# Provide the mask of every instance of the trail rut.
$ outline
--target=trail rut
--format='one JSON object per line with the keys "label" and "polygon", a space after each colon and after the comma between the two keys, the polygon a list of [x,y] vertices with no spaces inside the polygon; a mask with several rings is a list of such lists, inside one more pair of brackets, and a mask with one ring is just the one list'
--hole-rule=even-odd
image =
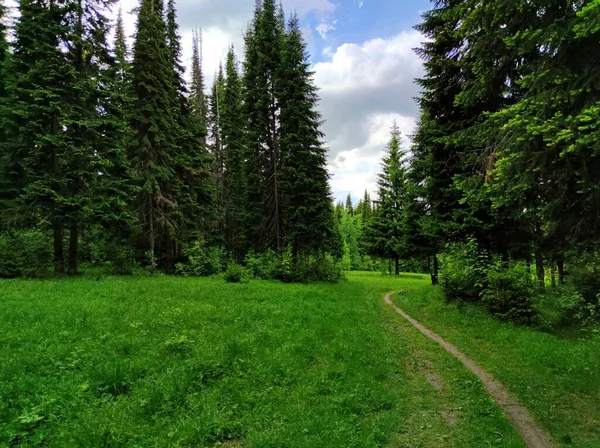
{"label": "trail rut", "polygon": [[536,423],[528,410],[517,401],[513,394],[490,374],[460,351],[457,347],[445,341],[442,337],[426,328],[395,305],[391,299],[391,295],[402,293],[403,291],[389,292],[385,297],[385,302],[410,323],[426,336],[439,344],[462,363],[468,369],[478,377],[487,391],[497,404],[504,412],[507,418],[519,433],[529,448],[556,448],[555,444],[550,438]]}

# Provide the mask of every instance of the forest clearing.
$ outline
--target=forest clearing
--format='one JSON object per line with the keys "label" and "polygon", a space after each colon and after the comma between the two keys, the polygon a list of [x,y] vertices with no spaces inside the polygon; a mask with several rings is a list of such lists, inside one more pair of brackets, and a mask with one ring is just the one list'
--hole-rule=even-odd
{"label": "forest clearing", "polygon": [[382,301],[386,291],[405,289],[406,294],[393,297],[396,303],[459,347],[503,382],[560,446],[597,448],[600,382],[600,337],[571,339],[502,323],[474,308],[446,307],[424,277],[411,274],[394,277],[373,273],[350,273],[347,281],[337,284],[292,285],[256,280],[243,284],[228,284],[219,278],[121,278],[92,274],[69,280],[3,281],[0,325],[0,444],[27,446],[187,446],[302,447],[381,446],[464,447],[487,446],[518,447],[526,446],[476,378],[464,366],[398,316]]}
{"label": "forest clearing", "polygon": [[600,0],[0,0],[0,447],[215,447],[600,448]]}

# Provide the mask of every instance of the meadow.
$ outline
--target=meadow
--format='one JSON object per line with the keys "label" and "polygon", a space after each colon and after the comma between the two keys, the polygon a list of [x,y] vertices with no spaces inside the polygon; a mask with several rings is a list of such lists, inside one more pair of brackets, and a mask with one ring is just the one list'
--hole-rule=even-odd
{"label": "meadow", "polygon": [[[476,379],[460,363],[422,335],[382,302],[384,292],[406,289],[410,293],[395,300],[450,339],[505,381],[531,409],[542,425],[569,446],[592,447],[597,419],[597,381],[598,341],[541,343],[552,337],[541,333],[530,334],[516,327],[504,326],[483,315],[462,316],[463,310],[442,308],[424,277],[410,274],[394,277],[371,273],[350,273],[348,280],[339,284],[294,285],[254,280],[246,284],[226,284],[222,278],[114,277],[90,275],[72,279],[0,280],[0,446],[99,447],[459,447],[524,447],[522,441]],[[550,354],[542,351],[528,355],[537,361],[526,362],[528,349],[561,349],[550,357],[554,369],[545,373],[539,364]],[[595,371],[579,370],[584,364]]]}

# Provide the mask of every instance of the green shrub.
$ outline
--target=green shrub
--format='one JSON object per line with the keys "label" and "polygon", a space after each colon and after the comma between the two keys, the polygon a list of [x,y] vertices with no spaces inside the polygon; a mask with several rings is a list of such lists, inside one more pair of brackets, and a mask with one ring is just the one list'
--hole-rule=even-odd
{"label": "green shrub", "polygon": [[308,281],[310,282],[315,281],[335,283],[345,279],[344,271],[340,262],[336,261],[330,254],[326,254],[309,258],[308,269],[304,274],[305,280],[300,281]]}
{"label": "green shrub", "polygon": [[177,274],[185,276],[208,276],[217,274],[222,272],[223,264],[223,254],[220,248],[207,246],[205,242],[200,240],[195,242],[189,247],[184,250],[184,255],[188,262],[176,264],[176,270]]}
{"label": "green shrub", "polygon": [[[132,246],[126,242],[115,240],[113,241],[105,241],[105,242],[102,248],[103,256],[108,267],[109,273],[116,275],[133,275],[134,272],[139,266],[135,258],[134,250]],[[155,263],[151,265],[155,267]]]}
{"label": "green shrub", "polygon": [[[578,326],[583,327],[594,324],[600,320],[600,294],[596,296],[595,300],[590,300],[582,295],[581,293],[570,288],[566,288],[562,292],[559,303],[559,310],[560,314],[558,322],[559,326]],[[570,293],[567,292],[570,289]]]}
{"label": "green shrub", "polygon": [[225,281],[229,283],[242,283],[247,281],[248,276],[244,267],[234,262],[229,263],[224,275]]}
{"label": "green shrub", "polygon": [[440,286],[447,301],[463,301],[475,303],[481,300],[485,289],[486,277],[486,271],[488,263],[487,256],[479,251],[477,244],[473,239],[465,243],[454,243],[447,245],[445,253],[440,256]]}
{"label": "green shrub", "polygon": [[272,250],[268,250],[258,256],[253,250],[247,254],[244,260],[245,265],[252,276],[266,280],[278,278],[279,259],[276,253]]}
{"label": "green shrub", "polygon": [[484,303],[491,314],[498,316],[502,319],[521,324],[529,324],[534,322],[536,315],[533,301],[534,293],[534,287],[528,266],[522,262],[513,262],[505,263],[497,259],[489,265],[486,278],[486,287],[483,296]]}
{"label": "green shrub", "polygon": [[37,231],[24,231],[10,234],[4,233],[0,234],[0,278],[8,278],[25,277],[29,278],[40,277],[47,275],[50,267],[52,266],[52,245],[50,239],[42,233]]}

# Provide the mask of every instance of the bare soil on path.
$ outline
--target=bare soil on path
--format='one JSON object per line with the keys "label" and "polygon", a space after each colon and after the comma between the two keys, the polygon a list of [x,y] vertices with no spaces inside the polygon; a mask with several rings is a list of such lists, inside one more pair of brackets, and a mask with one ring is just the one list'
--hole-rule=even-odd
{"label": "bare soil on path", "polygon": [[457,347],[445,341],[442,337],[426,328],[395,305],[391,299],[391,295],[402,293],[402,291],[388,293],[385,297],[385,302],[423,334],[440,345],[461,362],[469,370],[478,377],[487,391],[500,408],[504,411],[505,415],[521,436],[529,448],[555,448],[556,444],[548,436],[536,423],[528,410],[517,401],[513,394],[490,374],[460,351]]}

